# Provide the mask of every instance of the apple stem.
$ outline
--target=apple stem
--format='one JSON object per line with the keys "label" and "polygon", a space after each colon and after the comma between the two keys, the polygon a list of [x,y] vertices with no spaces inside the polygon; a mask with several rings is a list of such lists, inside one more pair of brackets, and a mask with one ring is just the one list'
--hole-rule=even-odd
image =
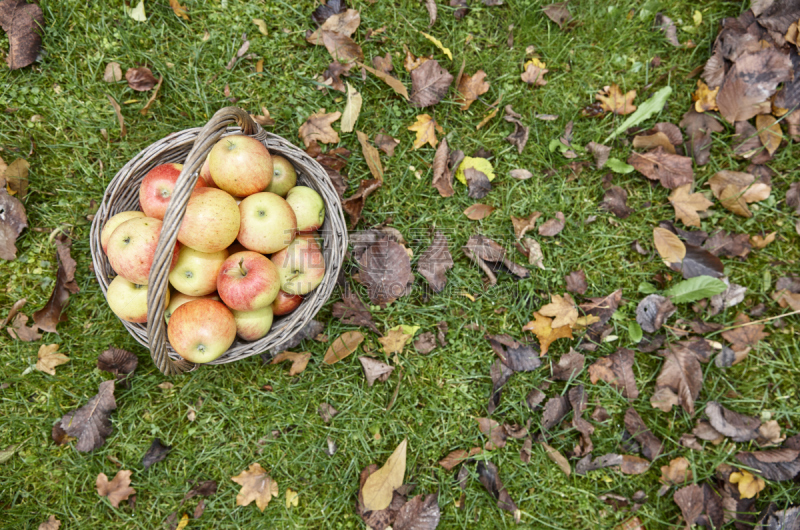
{"label": "apple stem", "polygon": [[293,275],[287,277],[286,280],[287,282],[290,281],[294,280],[296,278],[300,275],[299,271],[295,271]]}
{"label": "apple stem", "polygon": [[244,258],[240,259],[239,266],[240,272],[242,276],[246,276],[247,275],[247,271],[246,270],[243,266]]}

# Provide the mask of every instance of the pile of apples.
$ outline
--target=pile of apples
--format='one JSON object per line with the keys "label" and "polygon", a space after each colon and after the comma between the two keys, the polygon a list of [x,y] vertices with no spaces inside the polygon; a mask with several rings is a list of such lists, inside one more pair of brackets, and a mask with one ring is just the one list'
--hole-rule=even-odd
{"label": "pile of apples", "polygon": [[[224,137],[213,147],[201,169],[180,227],[169,273],[170,288],[165,301],[168,339],[175,351],[188,361],[207,364],[229,350],[237,335],[245,341],[259,340],[268,333],[275,317],[295,311],[305,296],[321,283],[325,274],[325,263],[316,231],[324,221],[325,209],[322,197],[310,187],[296,186],[297,172],[286,158],[272,154],[256,139],[241,135]],[[147,323],[147,284],[166,210],[182,168],[182,164],[163,164],[154,168],[144,177],[139,190],[140,211],[125,211],[110,217],[101,233],[101,246],[117,276],[110,282],[106,296],[112,311],[121,319],[136,323]]]}

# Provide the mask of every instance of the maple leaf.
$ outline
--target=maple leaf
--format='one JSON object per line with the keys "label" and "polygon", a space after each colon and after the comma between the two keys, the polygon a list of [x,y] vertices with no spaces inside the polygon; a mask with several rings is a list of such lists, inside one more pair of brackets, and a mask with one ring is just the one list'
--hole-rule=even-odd
{"label": "maple leaf", "polygon": [[303,141],[307,149],[313,140],[319,143],[339,143],[339,134],[330,125],[341,117],[341,112],[326,113],[324,108],[313,114],[312,114],[299,129],[299,136]]}
{"label": "maple leaf", "polygon": [[383,346],[384,352],[388,355],[394,353],[401,353],[404,347],[413,336],[412,334],[408,334],[404,332],[401,326],[390,329],[385,336],[378,339],[378,340]]}
{"label": "maple leaf", "polygon": [[311,357],[311,352],[296,352],[284,351],[274,357],[270,364],[276,364],[288,360],[292,362],[292,365],[288,374],[291,376],[297,375],[304,371]]}
{"label": "maple leaf", "polygon": [[417,115],[417,121],[412,125],[408,127],[408,130],[416,132],[416,138],[413,144],[413,148],[414,150],[418,149],[427,143],[432,147],[436,147],[438,143],[435,133],[438,129],[439,134],[444,134],[443,130],[433,118],[427,114]]}
{"label": "maple leaf", "polygon": [[695,103],[695,108],[696,112],[701,113],[709,111],[719,110],[716,101],[717,95],[720,89],[719,86],[712,90],[702,81],[698,79],[696,92],[692,95],[692,99]]}
{"label": "maple leaf", "polygon": [[388,507],[391,503],[394,491],[403,484],[406,467],[407,440],[405,438],[389,457],[383,467],[370,475],[364,483],[361,491],[365,510],[369,511],[382,510]]}
{"label": "maple leaf", "polygon": [[255,500],[258,508],[263,512],[273,497],[277,497],[279,493],[278,485],[266,472],[258,462],[250,465],[249,469],[242,472],[238,475],[230,478],[235,482],[241,485],[242,487],[236,498],[236,506],[246,506]]}
{"label": "maple leaf", "polygon": [[55,368],[60,365],[67,363],[70,359],[66,355],[57,352],[59,345],[57,344],[53,344],[49,345],[41,345],[38,352],[38,360],[36,364],[36,369],[54,376],[56,375]]}
{"label": "maple leaf", "polygon": [[759,477],[754,476],[746,470],[741,470],[743,471],[731,473],[728,480],[733,484],[737,484],[741,498],[746,499],[750,499],[754,497],[766,487],[764,480]]}
{"label": "maple leaf", "polygon": [[568,293],[565,293],[563,297],[556,294],[551,294],[551,303],[544,306],[538,311],[542,316],[555,317],[551,324],[552,328],[559,328],[563,326],[568,326],[573,327],[578,317],[578,311],[574,301]]}
{"label": "maple leaf", "polygon": [[114,508],[118,508],[120,501],[127,499],[131,495],[136,493],[135,489],[130,486],[130,477],[133,471],[127,470],[120,470],[115,476],[113,480],[109,482],[108,477],[103,473],[99,474],[96,481],[96,486],[98,494],[103,497],[107,497]]}
{"label": "maple leaf", "polygon": [[573,338],[571,326],[564,326],[553,328],[552,325],[553,320],[534,311],[534,320],[530,322],[523,327],[523,331],[530,331],[534,333],[539,340],[541,351],[540,356],[544,356],[547,352],[551,343],[560,338]]}
{"label": "maple leaf", "polygon": [[478,70],[473,76],[463,75],[458,83],[457,90],[461,96],[456,100],[461,102],[461,110],[468,110],[471,104],[481,95],[487,92],[491,84],[485,81],[486,73],[482,70]]}
{"label": "maple leaf", "polygon": [[714,204],[702,194],[698,192],[690,194],[691,184],[685,184],[674,189],[669,198],[670,203],[674,206],[676,218],[681,221],[687,226],[701,227],[700,218],[697,212],[706,210]]}
{"label": "maple leaf", "polygon": [[546,64],[535,58],[533,58],[525,64],[525,69],[521,76],[521,80],[530,85],[537,86],[544,86],[548,82],[544,79],[544,75],[550,71],[546,68]]}
{"label": "maple leaf", "polygon": [[638,108],[632,103],[636,95],[636,90],[631,90],[623,95],[618,85],[613,82],[610,86],[606,86],[596,95],[596,99],[600,102],[603,110],[619,115],[625,115],[633,113]]}

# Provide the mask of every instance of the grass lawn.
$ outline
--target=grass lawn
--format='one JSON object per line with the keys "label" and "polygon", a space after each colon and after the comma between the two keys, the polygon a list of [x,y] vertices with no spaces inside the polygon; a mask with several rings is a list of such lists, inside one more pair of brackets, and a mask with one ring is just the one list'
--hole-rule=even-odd
{"label": "grass lawn", "polygon": [[[636,514],[648,530],[684,527],[671,492],[658,498],[660,467],[679,455],[688,457],[697,484],[712,476],[718,463],[736,464],[735,452],[758,448],[729,441],[694,452],[677,444],[712,399],[744,414],[777,420],[788,436],[800,430],[798,317],[786,318],[741,364],[723,370],[708,362],[695,416],[653,409],[649,402],[662,361],[657,355],[637,352],[634,370],[641,396],[631,404],[605,383],[591,384],[586,369],[571,382],[553,382],[548,397],[586,384],[591,411],[599,403],[613,416],[593,433],[594,456],[621,451],[624,412],[632,404],[666,448],[643,475],[628,476],[610,468],[567,477],[536,443],[528,465],[519,460],[520,439],[480,456],[498,465],[503,482],[523,514],[520,527],[472,476],[462,510],[453,505],[463,493],[450,473],[436,464],[449,451],[484,445],[474,418],[486,416],[493,353],[483,333],[523,334],[521,328],[552,294],[565,292],[565,274],[583,268],[589,284],[585,297],[600,297],[622,287],[625,299],[614,319],[617,339],[586,355],[586,365],[622,346],[635,348],[626,331],[641,297],[638,284],[668,270],[654,253],[645,258],[630,249],[634,239],[652,249],[652,229],[661,220],[675,218],[666,189],[652,186],[639,174],[614,175],[612,183],[627,189],[633,214],[624,220],[598,208],[605,172],[587,168],[574,179],[564,158],[547,147],[573,119],[575,143],[602,142],[622,120],[612,114],[596,121],[579,116],[600,88],[616,81],[624,91],[638,89],[637,104],[668,83],[674,91],[665,110],[644,124],[681,121],[697,81],[686,76],[707,59],[721,18],[738,15],[749,3],[581,0],[569,3],[578,25],[565,33],[543,15],[541,0],[507,0],[504,6],[488,7],[474,0],[465,19],[456,21],[449,3],[439,1],[439,20],[430,30],[425,6],[416,0],[352,0],[363,21],[355,36],[368,59],[391,52],[396,73],[410,88],[410,76],[402,67],[404,43],[416,55],[433,54],[454,76],[464,60],[466,73],[485,71],[492,88],[463,113],[451,95],[432,109],[414,109],[373,76],[348,78],[365,99],[356,128],[373,138],[382,130],[401,141],[393,157],[381,156],[386,172],[384,186],[367,200],[360,229],[391,219],[417,257],[429,245],[429,226],[447,233],[454,262],[445,293],[428,297],[419,274],[412,294],[372,313],[380,330],[404,323],[432,332],[441,319],[449,324],[448,344],[423,357],[409,345],[397,361],[404,374],[394,406],[385,410],[398,384],[397,370],[388,381],[368,388],[356,355],[332,366],[320,363],[328,344],[309,340],[300,347],[314,354],[305,372],[290,378],[287,366],[263,366],[259,356],[173,378],[171,390],[158,387],[165,379],[108,308],[90,268],[88,216],[116,171],[145,146],[175,131],[200,126],[231,97],[252,113],[268,107],[277,125],[270,130],[298,144],[297,128],[317,109],[343,110],[343,94],[318,90],[315,79],[331,62],[326,49],[305,42],[315,1],[184,0],[192,21],[178,20],[165,0],[146,0],[147,22],[137,22],[125,15],[120,2],[40,1],[47,23],[42,61],[19,71],[0,68],[0,110],[7,109],[0,121],[0,155],[7,163],[24,156],[31,164],[30,188],[24,201],[30,226],[18,240],[18,260],[0,264],[0,317],[19,298],[27,298],[26,315],[46,304],[58,270],[51,233],[60,226],[72,231],[80,294],[72,296],[59,331],[29,344],[0,335],[0,449],[19,443],[17,452],[0,469],[0,528],[36,528],[53,513],[66,528],[162,528],[170,513],[192,513],[200,497],[181,502],[195,480],[217,480],[219,492],[205,500],[205,513],[187,528],[363,528],[354,508],[360,470],[370,463],[382,464],[401,440],[408,438],[407,482],[417,484],[414,494],[439,492],[443,528],[612,528],[630,517],[597,499],[608,492],[629,497],[641,488],[649,499]],[[724,259],[727,277],[749,289],[744,303],[711,319],[730,326],[738,310],[766,303],[766,318],[782,312],[770,298],[776,279],[798,269],[798,237],[783,199],[788,183],[797,180],[797,147],[791,143],[776,154],[773,194],[750,219],[736,217],[716,204],[702,228],[752,233],[777,231],[777,241],[743,260]],[[469,221],[461,212],[473,202],[459,183],[454,196],[444,200],[430,184],[433,148],[412,149],[413,133],[406,129],[425,111],[442,125],[451,147],[472,155],[479,147],[491,150],[497,178],[484,202],[497,209],[483,221]],[[51,427],[63,414],[85,404],[109,375],[96,369],[96,357],[110,345],[135,351],[140,361],[130,389],[117,388],[112,434],[102,447],[88,454],[51,442]],[[567,226],[558,237],[541,239],[547,271],[531,267],[531,277],[520,282],[501,272],[496,288],[483,288],[482,273],[459,250],[472,234],[482,233],[505,245],[513,261],[527,261],[514,247],[510,215],[525,216],[536,209],[547,219],[564,211]],[[578,341],[555,341],[541,370],[513,375],[492,418],[509,423],[541,422],[525,405],[526,393],[550,377],[549,366]],[[262,513],[254,506],[236,507],[237,484],[229,479],[258,461],[279,484],[280,494]],[[126,69],[147,63],[165,82],[147,117],[138,113],[150,94],[133,92],[124,82],[105,84],[102,73],[110,60]],[[499,115],[480,131],[474,128],[501,94],[532,129],[522,155],[504,139],[514,128]],[[95,492],[97,474],[112,476],[120,469],[130,469],[137,502],[115,509]],[[731,157],[730,129],[716,136],[710,164],[694,170],[698,189],[719,169],[744,170],[748,162]],[[341,144],[354,152],[345,170],[351,193],[370,175],[354,133],[341,133]],[[549,68],[548,85],[531,90],[519,77],[530,44]],[[71,358],[53,376],[32,369],[40,344],[56,344]],[[755,505],[800,503],[797,484],[769,482]],[[676,21],[681,42],[692,39],[696,48],[674,48],[651,26],[659,9]],[[174,448],[167,458],[144,471],[140,460],[155,436]],[[251,52],[263,59],[263,73],[256,73],[254,58],[225,69],[247,32]],[[336,294],[318,315],[331,339],[354,328],[329,317]],[[573,448],[578,436],[566,423],[550,443],[564,454]],[[454,52],[452,63],[419,33],[428,31]],[[123,139],[107,93],[120,102],[128,131]],[[325,401],[341,412],[326,425],[316,411]],[[513,168],[528,168],[535,177],[521,182],[507,176]],[[617,140],[611,156],[625,160],[632,148]],[[299,506],[285,508],[285,488],[299,492]],[[364,329],[366,350],[379,351],[378,337]],[[694,318],[690,304],[681,304],[675,317]],[[366,30],[387,27],[376,39],[365,41]],[[266,20],[268,36],[260,34],[253,18]],[[333,457],[325,454],[329,437],[339,446]],[[534,114],[558,114],[556,121],[537,121]],[[8,53],[8,38],[0,35],[0,53]],[[514,47],[507,47],[509,25],[513,25]],[[692,22],[696,8],[702,13],[702,25]]]}

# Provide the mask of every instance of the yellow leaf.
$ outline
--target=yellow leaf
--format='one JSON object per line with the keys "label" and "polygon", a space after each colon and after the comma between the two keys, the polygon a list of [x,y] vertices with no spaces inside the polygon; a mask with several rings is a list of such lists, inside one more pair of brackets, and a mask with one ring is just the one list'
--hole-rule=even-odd
{"label": "yellow leaf", "polygon": [[385,72],[376,70],[362,63],[358,62],[355,64],[364,69],[382,80],[394,90],[397,94],[402,95],[404,99],[409,100],[409,95],[407,89],[398,79]]}
{"label": "yellow leaf", "polygon": [[141,22],[145,22],[147,19],[145,12],[144,0],[140,0],[136,7],[131,8],[123,4],[124,11],[129,17],[136,21]]}
{"label": "yellow leaf", "polygon": [[753,248],[759,250],[764,248],[775,240],[777,232],[773,232],[766,235],[767,236],[755,235],[750,237],[750,242]]}
{"label": "yellow leaf", "polygon": [[687,184],[674,189],[668,199],[673,206],[675,211],[676,218],[681,221],[687,226],[701,227],[700,218],[697,212],[706,210],[714,204],[701,193],[688,194],[692,184]]}
{"label": "yellow leaf", "polygon": [[357,347],[364,339],[363,333],[357,331],[350,331],[344,333],[332,342],[331,346],[327,350],[323,360],[324,364],[333,364],[345,358],[356,351]]}
{"label": "yellow leaf", "polygon": [[256,72],[258,73],[262,73],[263,71],[263,59],[259,59],[256,64]]}
{"label": "yellow leaf", "polygon": [[297,375],[304,371],[311,357],[311,352],[296,352],[284,351],[275,356],[269,364],[276,364],[288,360],[292,362],[289,374],[291,376]]}
{"label": "yellow leaf", "polygon": [[347,100],[346,105],[342,114],[340,126],[342,132],[352,132],[359,116],[362,104],[362,95],[358,92],[347,81]]}
{"label": "yellow leaf", "polygon": [[660,256],[668,263],[681,263],[686,254],[686,248],[683,242],[674,234],[670,231],[660,227],[656,227],[653,231],[653,237],[655,246]]}
{"label": "yellow leaf", "polygon": [[297,507],[299,503],[299,497],[298,493],[287,487],[286,494],[286,508],[288,509],[293,506]]}
{"label": "yellow leaf", "polygon": [[544,316],[537,312],[534,312],[534,320],[525,325],[522,329],[525,331],[532,331],[537,337],[539,341],[541,349],[540,356],[544,356],[547,352],[551,343],[560,338],[573,338],[572,333],[572,329],[568,326],[558,327],[554,329],[552,326],[552,319]]}
{"label": "yellow leaf", "polygon": [[756,126],[761,143],[766,149],[770,155],[774,154],[780,145],[783,138],[781,127],[776,118],[769,114],[765,115],[756,115]]}
{"label": "yellow leaf", "polygon": [[261,33],[266,36],[268,33],[266,23],[264,20],[255,18],[251,20],[258,28]]}
{"label": "yellow leaf", "polygon": [[420,32],[423,36],[433,43],[436,46],[451,60],[453,60],[453,56],[451,52],[448,48],[444,47],[441,41],[430,35],[423,32]]}
{"label": "yellow leaf", "polygon": [[189,518],[188,514],[184,513],[175,529],[176,530],[182,530],[188,526],[189,522]]}
{"label": "yellow leaf", "polygon": [[484,173],[490,181],[494,180],[495,176],[491,162],[485,158],[475,157],[465,157],[457,169],[455,176],[462,184],[466,184],[465,170],[472,168]]}
{"label": "yellow leaf", "polygon": [[259,463],[254,463],[246,470],[231,479],[241,485],[242,487],[236,498],[236,506],[246,506],[255,500],[258,508],[263,512],[273,497],[277,497],[279,493],[279,489],[277,484],[266,472]]}
{"label": "yellow leaf", "polygon": [[413,337],[413,334],[407,334],[401,329],[390,329],[386,335],[377,340],[383,345],[384,352],[388,355],[394,353],[400,353],[409,340]]}
{"label": "yellow leaf", "polygon": [[407,439],[404,439],[398,446],[383,466],[367,478],[362,489],[362,493],[365,511],[377,511],[386,509],[391,503],[394,490],[400,487],[403,483],[406,466]]}
{"label": "yellow leaf", "polygon": [[55,367],[69,362],[69,358],[65,355],[57,352],[59,345],[57,344],[52,344],[50,345],[41,345],[38,352],[38,360],[36,364],[36,369],[47,373],[54,376],[56,375],[55,371]]}
{"label": "yellow leaf", "polygon": [[567,292],[563,297],[556,294],[551,294],[551,303],[542,307],[539,312],[542,316],[555,317],[551,324],[551,328],[558,328],[563,326],[567,326],[571,327],[575,324],[578,317],[578,311],[573,299]]}
{"label": "yellow leaf", "polygon": [[180,6],[179,0],[169,0],[169,3],[173,11],[176,16],[187,21],[191,20],[188,14],[188,9],[184,6]]}
{"label": "yellow leaf", "polygon": [[746,499],[754,498],[756,495],[766,487],[764,480],[759,477],[755,477],[745,469],[740,472],[735,472],[731,473],[729,479],[732,484],[738,484],[738,488],[741,498]]}
{"label": "yellow leaf", "polygon": [[544,86],[548,82],[544,79],[544,75],[550,71],[546,69],[546,64],[534,58],[524,64],[524,71],[521,75],[521,80],[533,86]]}
{"label": "yellow leaf", "polygon": [[619,115],[626,115],[634,112],[637,108],[633,103],[637,91],[633,90],[623,94],[617,84],[611,84],[597,94],[596,99],[601,102],[601,106],[605,111],[612,112]]}
{"label": "yellow leaf", "polygon": [[600,321],[600,318],[594,315],[588,315],[577,318],[575,324],[571,327],[574,329],[580,329],[588,327],[595,323]]}
{"label": "yellow leaf", "polygon": [[418,149],[427,143],[435,148],[438,143],[435,133],[438,130],[440,134],[444,134],[442,128],[434,121],[430,115],[427,114],[417,115],[417,121],[412,125],[408,127],[408,130],[416,132],[416,138],[413,144],[413,148],[414,150]]}
{"label": "yellow leaf", "polygon": [[693,20],[695,27],[701,26],[703,19],[702,13],[699,10],[695,10],[694,14],[693,15]]}
{"label": "yellow leaf", "polygon": [[718,87],[712,90],[706,84],[698,79],[696,92],[692,96],[692,100],[695,101],[695,110],[700,113],[710,111],[719,110],[717,104],[716,100],[720,87]]}
{"label": "yellow leaf", "polygon": [[383,180],[384,171],[383,170],[378,149],[371,145],[367,136],[362,131],[356,131],[358,139],[362,147],[362,153],[373,177],[381,181]]}

